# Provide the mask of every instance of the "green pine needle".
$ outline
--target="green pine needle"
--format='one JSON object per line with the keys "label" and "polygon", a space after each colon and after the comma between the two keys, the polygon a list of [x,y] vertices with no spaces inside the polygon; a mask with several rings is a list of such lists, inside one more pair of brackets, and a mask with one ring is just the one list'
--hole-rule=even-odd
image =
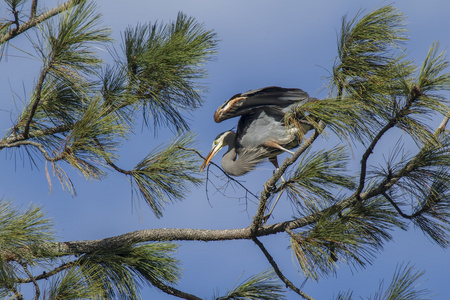
{"label": "green pine needle", "polygon": [[139,289],[142,284],[152,285],[156,282],[160,282],[166,284],[173,284],[177,282],[181,274],[177,260],[171,256],[177,249],[177,245],[170,243],[153,243],[149,244],[132,246],[123,246],[119,248],[99,251],[82,256],[79,260],[81,270],[89,277],[91,281],[102,286],[106,296],[113,298],[120,298],[139,299]]}
{"label": "green pine needle", "polygon": [[110,109],[103,104],[99,98],[92,100],[86,108],[81,119],[75,123],[71,132],[65,139],[63,155],[64,160],[80,171],[86,178],[100,179],[105,174],[100,168],[105,162],[105,158],[112,161],[115,157],[114,153],[117,149],[125,136],[128,129],[126,125],[118,121],[118,116],[110,112]]}
{"label": "green pine needle", "polygon": [[133,169],[132,174],[133,183],[140,196],[148,203],[157,217],[161,217],[163,208],[166,203],[171,203],[177,200],[183,199],[189,190],[189,183],[196,185],[202,181],[196,177],[198,167],[198,159],[192,152],[184,150],[192,144],[193,134],[186,134],[175,139],[165,148],[159,148],[155,149],[150,153]]}
{"label": "green pine needle", "polygon": [[341,261],[357,267],[363,267],[372,261],[376,253],[381,250],[384,242],[393,238],[389,233],[394,227],[405,228],[405,224],[398,220],[396,213],[385,199],[379,198],[366,203],[355,206],[339,213],[330,212],[322,216],[318,222],[309,230],[293,234],[291,238],[291,248],[296,259],[305,275],[316,280],[322,277],[336,273],[337,261]]}
{"label": "green pine needle", "polygon": [[299,203],[303,202],[308,207],[314,209],[317,205],[320,206],[335,200],[332,191],[336,189],[353,189],[355,185],[352,177],[346,174],[348,157],[344,147],[336,147],[328,151],[319,151],[302,157],[294,174],[287,180],[286,185],[289,195]]}
{"label": "green pine needle", "polygon": [[395,300],[399,299],[406,300],[423,300],[432,298],[429,291],[426,289],[419,289],[420,283],[418,282],[425,273],[422,271],[414,271],[414,267],[406,265],[398,265],[396,270],[388,287],[384,291],[383,287],[383,283],[381,281],[379,290],[374,297],[369,299],[378,300]]}
{"label": "green pine needle", "polygon": [[251,277],[229,292],[226,296],[217,298],[217,300],[270,300],[285,299],[285,289],[272,269],[269,269],[262,272]]}
{"label": "green pine needle", "polygon": [[181,112],[190,111],[199,107],[203,103],[198,92],[203,89],[196,81],[205,77],[206,73],[204,65],[211,55],[215,53],[217,42],[215,33],[204,29],[202,24],[198,23],[192,18],[186,17],[183,13],[178,13],[177,20],[168,25],[160,25],[156,23],[152,25],[140,25],[135,28],[128,28],[124,34],[124,50],[126,57],[125,67],[128,75],[128,89],[140,100],[146,121],[153,117],[153,124],[155,129],[161,126],[170,126],[176,129],[188,129],[188,125]]}
{"label": "green pine needle", "polygon": [[48,288],[44,292],[44,299],[54,300],[67,299],[101,299],[104,293],[101,285],[91,279],[92,277],[96,276],[96,269],[86,270],[86,266],[73,267],[51,278]]}
{"label": "green pine needle", "polygon": [[38,51],[42,54],[42,58],[47,62],[47,66],[56,78],[63,78],[70,82],[79,82],[79,78],[81,73],[91,74],[98,66],[101,61],[97,56],[97,51],[93,46],[97,43],[102,43],[110,41],[109,34],[109,29],[103,28],[99,26],[101,17],[96,11],[97,8],[94,2],[83,2],[63,12],[55,19],[50,19],[42,24],[42,32],[44,39],[44,47],[38,47]]}
{"label": "green pine needle", "polygon": [[401,42],[405,40],[404,33],[403,16],[392,6],[388,5],[360,17],[359,15],[349,21],[343,17],[341,32],[338,43],[338,55],[333,69],[332,88],[335,94],[335,99],[339,101],[357,101],[348,105],[344,103],[341,111],[336,118],[339,123],[333,123],[331,118],[323,120],[328,124],[341,124],[331,128],[341,136],[347,138],[352,136],[363,142],[371,138],[379,127],[378,122],[386,117],[386,109],[390,107],[392,100],[390,96],[395,92],[400,70],[404,72],[409,69],[407,62],[402,62],[403,56],[399,51]]}
{"label": "green pine needle", "polygon": [[25,211],[20,211],[13,207],[10,201],[0,200],[0,250],[3,251],[11,252],[23,259],[29,263],[34,265],[33,256],[29,250],[36,248],[40,245],[54,241],[53,234],[53,224],[49,219],[45,218],[45,214],[40,207],[31,205]]}

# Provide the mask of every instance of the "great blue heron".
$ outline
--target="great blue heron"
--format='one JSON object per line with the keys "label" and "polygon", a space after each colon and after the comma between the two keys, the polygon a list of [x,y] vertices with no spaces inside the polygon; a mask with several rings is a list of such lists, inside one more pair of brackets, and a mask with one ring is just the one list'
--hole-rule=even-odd
{"label": "great blue heron", "polygon": [[215,139],[211,150],[200,168],[201,172],[221,148],[228,145],[228,150],[222,157],[222,167],[225,172],[234,176],[240,176],[252,170],[258,163],[267,158],[278,168],[277,155],[285,151],[291,153],[290,149],[297,147],[301,141],[303,135],[314,127],[308,122],[300,122],[301,126],[285,126],[285,115],[295,107],[316,99],[310,98],[306,92],[296,88],[267,87],[235,95],[221,105],[214,114],[215,123],[241,115],[236,132],[228,131],[219,134]]}

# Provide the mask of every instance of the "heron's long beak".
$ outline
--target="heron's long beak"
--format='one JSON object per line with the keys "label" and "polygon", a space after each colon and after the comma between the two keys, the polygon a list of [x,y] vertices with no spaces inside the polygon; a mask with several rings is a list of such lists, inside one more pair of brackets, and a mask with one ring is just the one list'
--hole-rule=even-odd
{"label": "heron's long beak", "polygon": [[223,143],[218,143],[217,145],[213,146],[213,147],[207,156],[205,160],[201,166],[200,168],[200,172],[202,172],[206,167],[209,163],[210,161],[217,153],[223,146]]}

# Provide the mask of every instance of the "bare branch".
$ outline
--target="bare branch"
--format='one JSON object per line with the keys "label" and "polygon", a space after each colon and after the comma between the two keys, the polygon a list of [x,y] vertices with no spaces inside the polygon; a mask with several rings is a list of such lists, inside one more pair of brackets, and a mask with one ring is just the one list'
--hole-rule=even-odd
{"label": "bare branch", "polygon": [[39,299],[40,293],[39,285],[37,283],[36,279],[31,273],[28,269],[27,264],[22,262],[20,264],[29,278],[33,284],[35,288],[35,299]]}
{"label": "bare branch", "polygon": [[251,239],[257,244],[257,245],[261,250],[273,268],[277,275],[286,285],[288,287],[299,295],[305,299],[312,300],[314,299],[308,295],[295,286],[292,282],[285,277],[274,260],[273,258],[261,242],[255,237]]}
{"label": "bare branch", "polygon": [[45,149],[43,145],[37,142],[26,140],[23,141],[20,141],[3,145],[1,145],[0,149],[3,148],[9,148],[18,147],[24,145],[30,145],[36,147],[43,155],[47,161],[51,162],[55,162],[64,158],[64,153],[62,153],[54,157],[50,156],[46,150]]}
{"label": "bare branch", "polygon": [[67,262],[69,263],[65,263],[58,267],[48,272],[44,272],[41,274],[36,276],[24,279],[19,278],[15,281],[18,283],[26,283],[35,282],[39,280],[46,279],[47,279],[54,275],[71,267],[75,265],[74,264],[73,262]]}
{"label": "bare branch", "polygon": [[414,216],[415,215],[419,214],[418,212],[413,215],[408,215],[403,212],[394,200],[390,197],[389,196],[386,192],[383,192],[382,194],[391,204],[400,215],[404,218],[411,220]]}

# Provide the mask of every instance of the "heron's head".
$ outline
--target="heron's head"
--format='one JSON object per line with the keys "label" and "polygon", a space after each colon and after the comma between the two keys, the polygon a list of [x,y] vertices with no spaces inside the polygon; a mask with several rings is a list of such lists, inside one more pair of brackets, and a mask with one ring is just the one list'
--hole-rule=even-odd
{"label": "heron's head", "polygon": [[204,168],[208,165],[211,160],[217,153],[220,149],[229,144],[229,140],[234,134],[235,133],[231,131],[227,131],[218,135],[213,142],[211,151],[210,151],[202,165],[201,164],[200,172],[204,170]]}

